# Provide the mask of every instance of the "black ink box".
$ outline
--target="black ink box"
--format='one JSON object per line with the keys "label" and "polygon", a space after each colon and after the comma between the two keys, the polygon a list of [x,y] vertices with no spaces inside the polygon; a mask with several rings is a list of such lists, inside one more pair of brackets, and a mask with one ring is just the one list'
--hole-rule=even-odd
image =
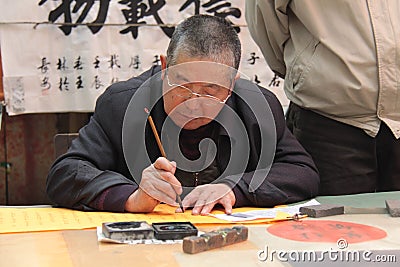
{"label": "black ink box", "polygon": [[154,237],[159,240],[170,240],[183,239],[184,237],[191,236],[196,236],[198,232],[197,228],[192,224],[189,222],[165,222],[163,223],[152,223],[152,224],[154,231]]}
{"label": "black ink box", "polygon": [[144,221],[130,221],[126,222],[122,222],[102,223],[102,231],[105,237],[115,240],[120,241],[133,240],[154,239],[154,232],[153,227]]}

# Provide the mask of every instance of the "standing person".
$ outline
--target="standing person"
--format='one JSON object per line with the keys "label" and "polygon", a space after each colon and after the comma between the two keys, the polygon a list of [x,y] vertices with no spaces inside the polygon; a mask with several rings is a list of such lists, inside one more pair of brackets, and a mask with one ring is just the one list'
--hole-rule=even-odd
{"label": "standing person", "polygon": [[284,90],[290,102],[286,117],[288,126],[300,142],[312,156],[320,173],[320,195],[332,195],[394,190],[400,190],[400,0],[375,1],[363,0],[284,0],[280,1],[266,0],[248,0],[246,4],[246,18],[251,35],[260,48],[270,67],[274,72],[284,79]]}
{"label": "standing person", "polygon": [[[47,181],[47,192],[51,200],[60,206],[83,210],[102,210],[124,212],[151,212],[159,202],[176,205],[176,194],[183,196],[183,207],[193,207],[192,214],[207,215],[218,203],[228,213],[232,213],[232,207],[243,206],[271,206],[308,199],[317,195],[319,178],[313,161],[286,127],[282,110],[278,100],[272,93],[240,78],[238,72],[241,54],[241,46],[236,31],[225,19],[204,15],[196,15],[185,20],[176,27],[168,47],[167,56],[161,55],[161,67],[154,67],[139,76],[112,85],[98,98],[94,114],[89,123],[79,131],[79,137],[74,140],[68,152],[57,159],[50,170]],[[167,153],[161,153],[157,138],[159,134]],[[148,114],[144,112],[147,107],[152,119],[146,124]],[[265,120],[266,110],[270,110],[270,120]],[[151,130],[153,121],[157,134]]]}

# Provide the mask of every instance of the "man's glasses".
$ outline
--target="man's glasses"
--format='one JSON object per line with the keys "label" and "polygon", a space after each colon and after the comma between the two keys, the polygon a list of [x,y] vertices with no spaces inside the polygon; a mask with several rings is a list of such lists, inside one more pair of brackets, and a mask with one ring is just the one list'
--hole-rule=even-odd
{"label": "man's glasses", "polygon": [[[166,76],[167,84],[171,87],[179,88],[180,90],[176,92],[176,94],[175,95],[186,100],[190,99],[194,97],[201,97],[203,101],[201,102],[206,105],[211,106],[216,105],[225,104],[230,95],[230,94],[224,99],[222,100],[219,98],[215,96],[208,94],[201,94],[194,92],[190,89],[187,87],[175,83],[171,83],[169,79],[169,75],[168,74],[164,75]],[[228,91],[227,89],[224,90]],[[219,89],[222,90],[224,89]]]}

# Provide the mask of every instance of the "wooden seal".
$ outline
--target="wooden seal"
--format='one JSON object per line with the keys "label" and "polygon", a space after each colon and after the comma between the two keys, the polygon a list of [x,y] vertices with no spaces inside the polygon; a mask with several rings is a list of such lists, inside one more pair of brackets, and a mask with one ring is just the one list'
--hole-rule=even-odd
{"label": "wooden seal", "polygon": [[218,230],[213,231],[203,234],[200,236],[195,236],[185,237],[183,240],[183,252],[190,254],[194,254],[205,251],[226,246],[245,241],[248,239],[248,228],[244,226],[236,226],[232,228],[225,228]]}

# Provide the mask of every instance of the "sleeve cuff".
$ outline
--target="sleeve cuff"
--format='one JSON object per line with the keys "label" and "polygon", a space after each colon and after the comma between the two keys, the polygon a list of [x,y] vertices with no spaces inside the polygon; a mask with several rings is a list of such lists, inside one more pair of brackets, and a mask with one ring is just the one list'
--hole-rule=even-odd
{"label": "sleeve cuff", "polygon": [[122,185],[118,185],[110,187],[103,191],[94,201],[94,206],[96,210],[116,212],[125,212],[125,204],[127,200],[132,193],[137,190],[138,186],[130,184],[124,184]]}
{"label": "sleeve cuff", "polygon": [[240,187],[236,185],[236,186],[232,188],[232,190],[234,194],[236,199],[235,203],[234,208],[237,207],[249,206],[253,206],[253,204],[248,200],[246,196],[242,191]]}

